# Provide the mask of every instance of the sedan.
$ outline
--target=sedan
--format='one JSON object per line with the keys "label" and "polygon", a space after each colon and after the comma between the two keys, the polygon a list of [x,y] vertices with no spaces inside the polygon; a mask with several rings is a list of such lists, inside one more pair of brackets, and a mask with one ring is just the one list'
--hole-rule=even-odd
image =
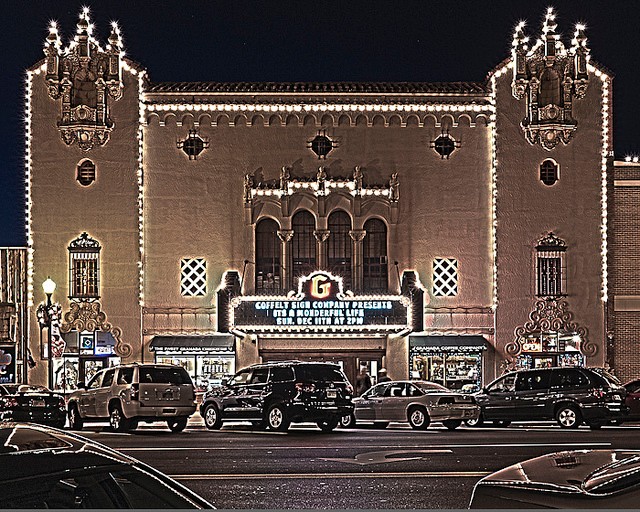
{"label": "sedan", "polygon": [[3,507],[14,509],[69,509],[78,508],[101,509],[120,509],[124,508],[143,509],[193,509],[214,508],[211,504],[182,485],[156,470],[139,461],[98,443],[77,435],[48,427],[31,424],[7,422],[0,424],[0,480]]}
{"label": "sedan", "polygon": [[47,387],[21,384],[1,384],[0,389],[0,419],[38,423],[63,428],[66,421],[66,410],[64,396],[50,391]]}
{"label": "sedan", "polygon": [[392,381],[378,384],[359,397],[354,399],[354,414],[342,418],[341,425],[347,428],[352,427],[361,422],[373,422],[374,427],[385,428],[391,422],[408,422],[412,428],[420,430],[427,429],[432,422],[440,422],[449,429],[456,429],[465,420],[477,418],[479,414],[479,409],[473,396],[451,391],[436,383],[424,381]]}
{"label": "sedan", "polygon": [[578,450],[553,453],[525,461],[508,467],[485,477],[476,484],[469,508],[482,509],[532,509],[536,508],[605,509],[637,508],[640,498],[640,451],[626,450]]}
{"label": "sedan", "polygon": [[640,380],[634,380],[624,385],[627,392],[625,403],[629,410],[628,416],[624,417],[624,421],[631,421],[635,422],[640,421]]}

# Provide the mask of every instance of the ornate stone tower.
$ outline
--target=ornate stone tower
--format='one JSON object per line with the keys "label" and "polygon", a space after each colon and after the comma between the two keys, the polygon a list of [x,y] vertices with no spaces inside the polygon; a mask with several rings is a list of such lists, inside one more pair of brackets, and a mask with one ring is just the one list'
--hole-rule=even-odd
{"label": "ornate stone tower", "polygon": [[27,71],[27,180],[30,301],[37,303],[45,299],[40,285],[49,276],[58,284],[53,300],[62,304],[62,322],[60,326],[65,342],[62,354],[54,358],[52,372],[46,377],[48,360],[46,331],[42,332],[34,315],[31,322],[30,348],[39,363],[31,374],[32,381],[60,385],[60,381],[89,377],[89,368],[111,363],[110,358],[126,361],[140,337],[141,207],[142,165],[141,128],[139,124],[139,108],[145,72],[125,58],[117,24],[113,24],[105,47],[96,39],[88,8],[80,14],[75,36],[64,47],[54,22],[50,27],[44,50],[46,58]]}
{"label": "ornate stone tower", "polygon": [[496,106],[494,158],[497,281],[496,337],[500,341],[504,367],[525,366],[534,367],[571,364],[604,365],[606,351],[604,314],[607,299],[606,212],[607,159],[610,149],[610,132],[611,78],[590,62],[584,27],[577,24],[571,46],[566,48],[556,31],[555,14],[549,8],[539,37],[532,45],[524,33],[524,23],[517,26],[513,42],[513,56],[490,75]]}

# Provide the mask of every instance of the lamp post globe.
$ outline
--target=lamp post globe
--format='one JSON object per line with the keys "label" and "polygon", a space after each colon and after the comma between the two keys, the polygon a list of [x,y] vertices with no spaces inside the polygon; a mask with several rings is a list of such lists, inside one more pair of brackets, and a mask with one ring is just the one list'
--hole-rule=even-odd
{"label": "lamp post globe", "polygon": [[56,284],[50,277],[46,277],[48,278],[42,283],[43,290],[50,304],[50,299],[56,288]]}

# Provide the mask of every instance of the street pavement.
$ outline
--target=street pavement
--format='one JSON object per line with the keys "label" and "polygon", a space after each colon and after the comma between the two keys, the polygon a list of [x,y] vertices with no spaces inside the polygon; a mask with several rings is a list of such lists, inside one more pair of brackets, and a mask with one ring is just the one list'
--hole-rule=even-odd
{"label": "street pavement", "polygon": [[226,424],[220,431],[208,431],[196,413],[183,433],[173,434],[163,423],[143,424],[134,433],[118,434],[110,432],[106,424],[88,423],[81,433],[139,459],[164,472],[205,497],[219,509],[459,509],[468,507],[474,485],[482,476],[511,464],[554,451],[607,448],[640,449],[640,426],[604,427],[596,432],[584,427],[577,430],[566,430],[550,423],[512,425],[506,428],[460,428],[452,432],[435,423],[427,431],[414,431],[405,424],[393,423],[385,430],[363,427],[350,430],[340,429],[326,435],[313,424],[293,425],[288,433],[253,430],[248,423]]}

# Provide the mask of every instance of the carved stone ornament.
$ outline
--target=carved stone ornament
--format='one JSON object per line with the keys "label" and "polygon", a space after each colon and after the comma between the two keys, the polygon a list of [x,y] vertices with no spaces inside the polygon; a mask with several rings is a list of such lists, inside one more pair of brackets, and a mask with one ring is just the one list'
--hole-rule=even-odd
{"label": "carved stone ornament", "polygon": [[89,236],[87,232],[83,232],[79,237],[71,241],[69,245],[68,249],[72,251],[94,252],[98,252],[102,249],[98,241]]}
{"label": "carved stone ornament", "polygon": [[278,238],[284,243],[290,242],[293,239],[294,231],[290,229],[288,230],[278,230],[277,233]]}
{"label": "carved stone ornament", "polygon": [[116,354],[122,357],[127,357],[132,354],[133,350],[131,345],[122,341],[122,330],[118,327],[114,327],[111,323],[107,322],[107,315],[101,310],[101,306],[99,302],[70,302],[70,310],[64,314],[64,321],[59,329],[63,333],[67,333],[73,330],[81,331],[95,331],[110,332],[116,342],[115,350]]}
{"label": "carved stone ornament", "polygon": [[566,245],[565,241],[556,236],[553,232],[549,232],[549,233],[538,240],[537,249],[540,250],[566,251]]}
{"label": "carved stone ornament", "polygon": [[314,230],[313,234],[316,239],[318,243],[324,243],[329,238],[330,232],[329,230]]}
{"label": "carved stone ornament", "polygon": [[564,300],[556,298],[546,298],[536,301],[534,310],[529,315],[530,321],[521,326],[517,327],[514,331],[515,336],[514,340],[505,346],[506,353],[511,356],[518,356],[522,351],[522,339],[532,335],[536,336],[545,333],[565,333],[579,336],[581,340],[579,348],[581,353],[586,356],[594,356],[598,350],[598,346],[587,339],[587,329],[572,321],[573,314],[568,309],[568,303]]}
{"label": "carved stone ornament", "polygon": [[572,103],[575,98],[583,98],[586,92],[589,78],[587,68],[589,50],[586,45],[586,39],[583,26],[577,24],[571,48],[566,49],[556,32],[555,14],[549,7],[543,26],[541,37],[531,49],[528,45],[529,38],[523,32],[524,22],[517,26],[513,41],[514,72],[512,86],[512,93],[516,99],[526,98],[527,106],[527,115],[521,123],[527,140],[532,144],[537,144],[549,151],[556,147],[559,142],[566,144],[570,142],[578,123],[572,116]]}
{"label": "carved stone ornament", "polygon": [[49,29],[49,35],[45,41],[46,69],[45,79],[47,83],[50,97],[55,100],[61,99],[61,116],[57,124],[63,141],[68,145],[77,144],[83,151],[89,151],[96,145],[105,145],[115,124],[109,117],[108,97],[117,100],[121,98],[123,91],[123,83],[121,77],[121,56],[122,46],[118,26],[112,23],[112,31],[105,50],[92,36],[92,26],[90,22],[88,9],[84,8],[77,25],[77,34],[67,48],[62,49],[56,25],[52,23]]}

